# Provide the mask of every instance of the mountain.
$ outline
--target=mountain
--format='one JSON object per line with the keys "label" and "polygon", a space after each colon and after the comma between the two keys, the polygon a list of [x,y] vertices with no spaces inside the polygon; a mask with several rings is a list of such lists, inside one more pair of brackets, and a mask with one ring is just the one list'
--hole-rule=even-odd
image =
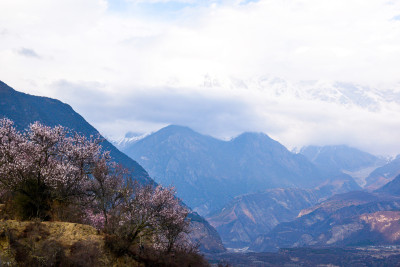
{"label": "mountain", "polygon": [[[25,129],[31,123],[38,121],[46,125],[51,126],[61,125],[82,134],[86,136],[95,135],[100,135],[98,131],[86,121],[82,116],[77,113],[68,105],[58,100],[45,97],[34,96],[16,91],[4,83],[0,81],[0,118],[6,117],[13,120],[17,128],[21,130]],[[201,248],[207,252],[220,252],[225,250],[218,234],[213,227],[208,224],[204,219],[194,212],[192,212],[189,217],[194,218],[192,225],[194,232],[192,233],[194,240],[199,242]],[[115,161],[123,165],[131,171],[132,177],[143,183],[154,183],[144,168],[136,162],[113,146],[111,143],[104,139],[102,145],[105,150],[111,151],[111,155]]]}
{"label": "mountain", "polygon": [[224,141],[200,134],[186,127],[170,125],[126,147],[123,151],[136,160],[149,171],[150,175],[158,182],[164,185],[174,185],[179,196],[191,207],[203,215],[221,208],[230,200],[239,195],[266,190],[266,189],[283,187],[287,188],[291,187],[312,188],[321,184],[328,179],[328,175],[320,170],[302,155],[292,153],[279,143],[262,133],[244,133],[229,141]]}
{"label": "mountain", "polygon": [[338,246],[354,246],[377,245],[400,244],[400,196],[359,191],[354,191],[348,193],[336,195],[329,199],[313,207],[303,210],[295,220],[277,225],[272,231],[265,235],[260,235],[249,249],[256,251],[272,251],[284,247],[297,247],[310,246],[315,247]]}
{"label": "mountain", "polygon": [[[61,125],[70,129],[78,132],[86,136],[100,136],[100,133],[92,126],[80,115],[73,110],[70,106],[58,100],[45,97],[34,96],[16,91],[4,83],[0,81],[0,119],[5,117],[14,121],[16,127],[21,130],[25,129],[33,122],[38,121],[46,125],[51,126]],[[113,146],[113,145],[104,139],[102,145],[105,150],[109,150],[114,160],[123,165],[130,170],[134,178],[144,183],[149,183],[153,181],[143,167]]]}
{"label": "mountain", "polygon": [[123,150],[128,146],[138,141],[148,135],[148,134],[137,133],[131,132],[127,132],[124,137],[119,139],[114,140],[110,140],[110,142],[120,150],[122,151]]}
{"label": "mountain", "polygon": [[374,191],[380,193],[385,193],[393,195],[399,195],[400,197],[400,175],[399,175],[391,181],[386,184],[380,188]]}
{"label": "mountain", "polygon": [[274,228],[277,224],[295,219],[300,211],[319,202],[319,196],[317,190],[289,188],[291,189],[270,189],[263,192],[248,194],[236,197],[220,210],[209,216],[207,218],[211,225],[215,227],[219,233],[226,247],[233,248],[239,248],[248,247],[259,235],[267,233]]}
{"label": "mountain", "polygon": [[393,179],[398,175],[400,174],[400,155],[397,156],[397,157],[388,163],[376,169],[372,172],[370,174],[366,179],[366,185],[365,187],[370,190],[374,190],[384,185],[389,182]]}
{"label": "mountain", "polygon": [[221,209],[208,216],[207,219],[211,225],[215,227],[219,233],[225,246],[229,248],[238,248],[242,249],[251,245],[256,239],[260,235],[266,234],[274,228],[279,223],[292,221],[296,218],[301,210],[308,208],[330,197],[335,194],[347,192],[359,187],[354,183],[350,183],[347,176],[343,174],[343,177],[335,177],[333,181],[329,181],[325,184],[312,189],[288,188],[269,189],[263,192],[252,193],[236,197]]}
{"label": "mountain", "polygon": [[355,148],[349,147],[345,145],[337,145],[335,146],[311,146],[303,147],[300,151],[300,153],[308,158],[308,159],[319,167],[323,169],[335,171],[356,171],[367,167],[374,166],[382,161],[381,159],[373,155]]}
{"label": "mountain", "polygon": [[362,188],[366,183],[366,177],[377,168],[380,167],[387,162],[383,159],[363,151],[344,145],[336,145],[334,146],[309,146],[303,147],[300,151],[300,153],[307,157],[312,162],[321,169],[334,173],[343,172],[352,176]]}

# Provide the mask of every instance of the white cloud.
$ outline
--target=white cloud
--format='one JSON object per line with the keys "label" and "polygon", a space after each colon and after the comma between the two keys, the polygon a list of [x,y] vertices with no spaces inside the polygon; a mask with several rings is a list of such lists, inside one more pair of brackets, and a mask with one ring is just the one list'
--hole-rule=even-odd
{"label": "white cloud", "polygon": [[[360,147],[379,153],[400,151],[394,131],[399,131],[396,119],[400,114],[398,104],[385,100],[385,106],[373,111],[371,107],[333,103],[314,99],[294,98],[289,94],[272,97],[267,87],[262,92],[253,84],[240,81],[268,74],[290,80],[320,80],[341,81],[366,84],[376,88],[377,84],[392,83],[396,89],[400,71],[400,20],[400,2],[381,0],[360,1],[356,0],[261,0],[257,2],[227,0],[219,1],[160,0],[136,1],[115,0],[111,2],[99,0],[41,0],[35,1],[8,0],[0,2],[0,79],[19,90],[59,98],[71,104],[106,135],[123,135],[127,131],[153,130],[168,123],[186,124],[202,132],[224,137],[236,134],[243,130],[265,131],[284,143],[292,146],[313,143],[326,143],[351,142]],[[219,86],[204,87],[206,74],[218,77],[215,81]],[[373,132],[385,137],[375,141]],[[224,80],[237,80],[233,90],[232,83]],[[41,60],[32,60],[33,55],[39,56]]]}
{"label": "white cloud", "polygon": [[26,57],[37,58],[39,59],[40,57],[33,49],[25,48],[21,48],[17,51],[16,51],[18,54]]}

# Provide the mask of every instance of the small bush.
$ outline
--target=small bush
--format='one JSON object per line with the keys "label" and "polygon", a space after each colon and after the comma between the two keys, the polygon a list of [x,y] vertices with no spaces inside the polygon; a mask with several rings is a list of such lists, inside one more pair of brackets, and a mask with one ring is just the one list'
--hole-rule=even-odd
{"label": "small bush", "polygon": [[105,238],[105,248],[111,252],[111,253],[117,257],[121,257],[127,255],[131,255],[132,249],[132,243],[118,237],[119,236],[113,235],[106,235]]}
{"label": "small bush", "polygon": [[69,266],[74,267],[91,267],[100,266],[100,260],[101,256],[102,256],[100,252],[99,245],[96,243],[89,241],[79,241],[72,245],[72,246],[70,250],[69,262]]}
{"label": "small bush", "polygon": [[35,222],[26,226],[22,233],[18,235],[12,232],[9,238],[10,246],[15,255],[15,260],[19,266],[59,266],[66,260],[64,249],[61,244],[54,240],[48,239],[49,233],[45,226],[39,222]]}
{"label": "small bush", "polygon": [[50,215],[51,192],[48,186],[43,183],[38,183],[38,181],[34,179],[27,179],[20,185],[18,189],[15,193],[13,200],[14,207],[18,217],[23,220],[29,220],[33,218],[38,218],[42,220],[49,220]]}
{"label": "small bush", "polygon": [[209,266],[208,262],[206,261],[204,257],[195,251],[191,251],[179,250],[168,253],[155,249],[151,246],[135,244],[130,243],[121,239],[117,236],[113,235],[107,235],[105,239],[105,244],[106,248],[116,257],[122,257],[126,256],[131,258],[138,262],[150,267],[155,266],[164,267],[186,267],[184,266],[198,267]]}

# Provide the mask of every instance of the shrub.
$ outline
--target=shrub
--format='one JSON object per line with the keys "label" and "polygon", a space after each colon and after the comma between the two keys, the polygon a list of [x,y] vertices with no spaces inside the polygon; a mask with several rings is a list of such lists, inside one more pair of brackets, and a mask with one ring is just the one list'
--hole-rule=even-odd
{"label": "shrub", "polygon": [[23,232],[18,235],[12,234],[10,240],[10,246],[15,255],[15,260],[19,266],[57,266],[61,266],[66,260],[64,249],[60,243],[52,239],[48,239],[49,233],[44,225],[38,222],[34,222],[26,226]]}
{"label": "shrub", "polygon": [[83,240],[85,241],[79,241],[73,244],[70,250],[70,255],[68,259],[68,266],[73,267],[92,267],[100,266],[100,259],[102,256],[100,250],[99,244],[89,241]]}

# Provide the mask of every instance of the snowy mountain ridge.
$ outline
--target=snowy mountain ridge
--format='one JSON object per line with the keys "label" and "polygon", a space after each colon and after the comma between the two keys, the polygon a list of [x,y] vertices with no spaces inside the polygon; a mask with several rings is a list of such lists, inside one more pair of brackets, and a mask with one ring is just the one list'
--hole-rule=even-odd
{"label": "snowy mountain ridge", "polygon": [[207,88],[224,88],[237,91],[245,90],[250,91],[258,91],[270,97],[288,97],[306,100],[317,100],[325,102],[334,103],[346,106],[358,106],[371,111],[379,111],[382,105],[388,103],[394,103],[400,106],[400,84],[387,84],[377,85],[373,87],[359,84],[344,82],[333,82],[320,80],[312,81],[301,81],[295,82],[271,76],[261,76],[256,78],[246,79],[238,79],[230,77],[220,77],[205,75],[204,82],[201,86]]}

